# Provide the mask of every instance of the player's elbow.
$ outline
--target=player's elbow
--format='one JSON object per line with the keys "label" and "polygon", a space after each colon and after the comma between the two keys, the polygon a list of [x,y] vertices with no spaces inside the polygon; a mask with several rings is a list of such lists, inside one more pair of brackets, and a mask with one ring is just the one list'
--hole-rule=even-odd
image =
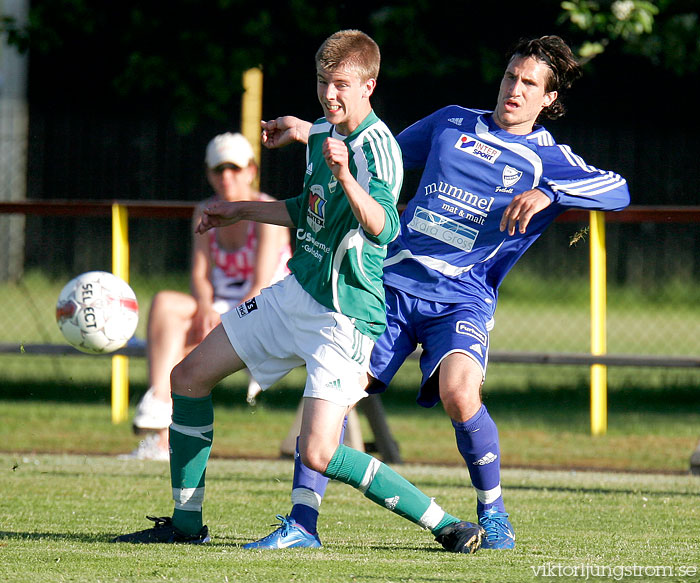
{"label": "player's elbow", "polygon": [[629,189],[626,182],[622,186],[615,191],[615,196],[612,202],[614,206],[609,210],[617,211],[621,210],[629,206],[630,202],[630,196]]}

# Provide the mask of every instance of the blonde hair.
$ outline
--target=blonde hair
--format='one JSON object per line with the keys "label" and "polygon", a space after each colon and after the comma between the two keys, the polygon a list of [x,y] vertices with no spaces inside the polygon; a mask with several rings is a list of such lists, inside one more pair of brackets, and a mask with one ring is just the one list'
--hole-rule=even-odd
{"label": "blonde hair", "polygon": [[336,32],[325,40],[317,51],[315,58],[317,68],[331,72],[342,66],[346,67],[356,72],[362,82],[372,79],[378,79],[381,58],[379,48],[375,41],[366,34],[358,30],[349,29]]}

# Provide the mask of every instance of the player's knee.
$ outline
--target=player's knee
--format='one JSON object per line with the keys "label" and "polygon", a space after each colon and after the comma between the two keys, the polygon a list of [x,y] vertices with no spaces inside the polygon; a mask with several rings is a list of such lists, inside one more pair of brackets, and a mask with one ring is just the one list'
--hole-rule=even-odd
{"label": "player's knee", "polygon": [[334,452],[334,450],[328,453],[327,448],[320,447],[318,444],[311,446],[308,440],[299,439],[299,453],[302,463],[309,469],[322,473],[326,470]]}
{"label": "player's knee", "polygon": [[203,388],[202,383],[198,380],[197,373],[197,367],[193,366],[186,358],[172,369],[170,377],[171,391],[173,395],[185,396],[197,398],[206,396],[209,392]]}
{"label": "player's knee", "polygon": [[182,368],[182,361],[172,369],[170,376],[170,382],[171,390],[172,394],[180,394],[180,387],[187,385],[186,376],[186,371]]}
{"label": "player's knee", "polygon": [[441,395],[443,406],[446,412],[451,419],[458,422],[462,422],[466,421],[475,415],[481,407],[482,403],[480,391],[447,391]]}

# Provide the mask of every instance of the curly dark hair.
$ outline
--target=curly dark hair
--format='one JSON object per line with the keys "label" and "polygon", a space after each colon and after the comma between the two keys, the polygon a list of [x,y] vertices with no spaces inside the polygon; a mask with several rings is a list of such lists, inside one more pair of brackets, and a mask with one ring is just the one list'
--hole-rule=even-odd
{"label": "curly dark hair", "polygon": [[551,105],[543,109],[537,119],[556,119],[564,115],[566,111],[561,98],[562,94],[571,87],[572,83],[582,76],[582,70],[571,49],[561,37],[553,35],[530,39],[520,39],[507,55],[509,63],[514,57],[533,57],[547,65],[550,72],[545,88],[546,92],[557,91],[559,96]]}

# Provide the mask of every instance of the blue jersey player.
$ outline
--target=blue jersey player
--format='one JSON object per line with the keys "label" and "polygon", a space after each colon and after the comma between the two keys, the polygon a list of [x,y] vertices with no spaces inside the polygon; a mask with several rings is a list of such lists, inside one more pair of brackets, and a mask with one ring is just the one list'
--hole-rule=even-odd
{"label": "blue jersey player", "polygon": [[[500,486],[500,452],[497,428],[481,399],[499,285],[513,265],[556,217],[568,209],[621,210],[630,202],[626,181],[618,174],[591,167],[565,145],[557,145],[550,133],[536,122],[541,118],[556,118],[564,114],[559,95],[581,74],[570,48],[556,35],[520,41],[511,53],[501,84],[495,109],[489,112],[450,105],[408,127],[397,137],[407,169],[424,168],[420,184],[401,217],[400,236],[390,244],[384,266],[388,326],[372,351],[370,392],[383,391],[406,358],[421,344],[422,381],[417,403],[429,408],[441,401],[454,426],[458,450],[463,457],[477,495],[477,516],[487,535],[481,548],[502,549],[515,547],[515,534],[506,512]],[[292,510],[279,529],[255,545],[274,549],[282,539],[292,546],[306,546],[306,533],[316,534],[316,521],[326,479],[302,466],[297,457],[292,495]],[[280,146],[295,140],[305,142],[308,124],[290,116],[263,123],[263,142],[269,147]]]}

